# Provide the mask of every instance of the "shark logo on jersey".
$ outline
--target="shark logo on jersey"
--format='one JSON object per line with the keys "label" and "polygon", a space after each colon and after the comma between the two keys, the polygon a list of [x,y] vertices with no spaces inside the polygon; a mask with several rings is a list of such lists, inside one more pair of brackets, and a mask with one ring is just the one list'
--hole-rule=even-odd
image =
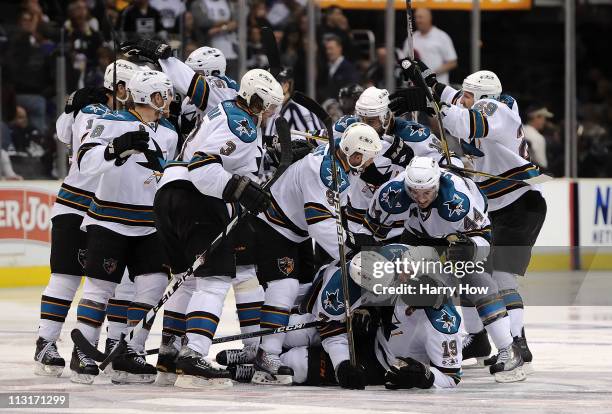
{"label": "shark logo on jersey", "polygon": [[400,207],[401,203],[399,200],[399,194],[403,191],[399,188],[393,188],[392,186],[388,186],[387,190],[381,195],[380,200],[382,206],[383,202],[386,206],[385,210],[391,210],[395,207]]}
{"label": "shark logo on jersey", "polygon": [[444,309],[443,308],[440,317],[435,322],[439,322],[443,325],[443,329],[447,330],[450,334],[455,328],[456,320],[457,318],[453,315],[451,315]]}
{"label": "shark logo on jersey", "polygon": [[413,135],[417,135],[420,137],[426,136],[427,135],[427,131],[426,128],[419,124],[412,124],[410,125],[411,131],[411,136]]}
{"label": "shark logo on jersey", "polygon": [[[337,172],[338,172],[337,177],[338,177],[340,190],[342,191],[348,184],[347,179],[346,181],[345,176],[340,173],[338,164],[337,166],[336,164]],[[333,180],[331,166],[330,168],[326,168],[327,174],[329,174],[324,177],[328,184],[327,187],[332,187],[333,185]]]}
{"label": "shark logo on jersey", "polygon": [[453,217],[453,214],[457,213],[457,216],[461,216],[461,214],[466,212],[466,211],[463,207],[463,205],[464,199],[459,196],[460,195],[454,194],[452,200],[447,201],[443,203],[448,209],[449,211],[449,217]]}
{"label": "shark logo on jersey", "polygon": [[138,162],[136,163],[144,167],[153,171],[152,176],[147,179],[145,183],[149,183],[153,177],[159,182],[162,176],[161,173],[163,172],[166,162],[164,152],[160,147],[155,140],[151,138],[151,140],[155,146],[155,150],[147,149],[143,153],[147,160],[146,162]]}
{"label": "shark logo on jersey", "polygon": [[323,301],[323,305],[324,309],[331,308],[334,312],[338,312],[340,310],[344,308],[344,304],[339,300],[339,288],[334,291],[330,292],[331,291],[325,291],[326,297]]}
{"label": "shark logo on jersey", "polygon": [[250,139],[252,138],[253,133],[257,133],[255,129],[251,127],[247,119],[243,119],[239,120],[234,120],[232,121],[238,125],[236,129],[241,138],[244,134],[245,135]]}

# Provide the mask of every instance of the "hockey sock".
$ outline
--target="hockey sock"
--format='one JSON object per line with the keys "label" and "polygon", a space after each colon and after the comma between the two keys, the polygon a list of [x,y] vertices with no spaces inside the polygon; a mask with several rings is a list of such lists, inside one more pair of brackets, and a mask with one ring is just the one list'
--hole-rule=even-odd
{"label": "hockey sock", "polygon": [[187,308],[187,330],[188,346],[192,349],[204,356],[208,355],[210,346],[218,325],[225,298],[231,284],[231,278],[228,276],[211,276],[209,277],[198,277],[196,280],[196,290],[191,299]]}
{"label": "hockey sock", "polygon": [[38,335],[49,341],[55,341],[59,338],[62,327],[71,305],[72,301],[80,283],[81,277],[71,275],[59,274],[51,274],[50,280],[41,297],[41,311]]}
{"label": "hockey sock", "polygon": [[[260,329],[260,320],[261,308],[264,302],[264,291],[257,278],[254,266],[239,266],[237,269],[237,277],[232,280],[238,317],[240,325],[241,333],[247,333],[254,332]],[[243,339],[243,345],[255,344],[259,344],[260,338]]]}
{"label": "hockey sock", "polygon": [[462,320],[464,324],[465,329],[468,334],[475,334],[483,330],[484,326],[479,314],[475,306],[462,301],[461,308],[463,317]]}
{"label": "hockey sock", "polygon": [[497,295],[484,298],[476,304],[476,308],[484,326],[498,350],[506,347],[512,343],[512,337],[510,333],[510,321],[503,302],[499,295]]}
{"label": "hockey sock", "polygon": [[[287,278],[270,282],[265,293],[265,303],[261,309],[261,320],[260,325],[261,329],[265,329],[276,328],[288,325],[290,311],[296,299],[299,287],[298,279]],[[276,334],[262,337],[261,348],[267,352],[278,355],[281,353],[285,334]]]}
{"label": "hockey sock", "polygon": [[162,334],[176,336],[173,344],[176,349],[180,351],[181,345],[181,338],[185,335],[186,329],[186,310],[196,286],[196,279],[189,276],[174,294],[169,299],[164,306],[164,312]]}
{"label": "hockey sock", "polygon": [[106,305],[109,299],[114,293],[117,284],[113,282],[90,278],[86,278],[83,289],[83,296],[79,303],[77,311],[77,327],[91,344],[97,344],[100,333],[100,328],[105,318]]}
{"label": "hockey sock", "polygon": [[126,270],[121,282],[117,287],[114,295],[108,302],[106,315],[107,319],[107,337],[116,340],[120,339],[121,333],[127,333],[127,319],[128,307],[134,296],[134,283],[130,280]]}
{"label": "hockey sock", "polygon": [[524,305],[523,300],[518,291],[518,284],[517,275],[507,272],[495,270],[493,273],[493,277],[499,286],[500,294],[504,302],[510,318],[512,336],[521,336],[524,325]]}
{"label": "hockey sock", "polygon": [[[128,309],[127,317],[128,321],[128,327],[132,327],[136,325],[144,318],[147,313],[160,299],[167,285],[168,278],[166,274],[160,273],[152,273],[154,274],[139,275],[134,278],[134,298]],[[132,339],[129,343],[133,349],[139,352],[144,350],[146,340],[151,326],[146,327],[136,332]]]}

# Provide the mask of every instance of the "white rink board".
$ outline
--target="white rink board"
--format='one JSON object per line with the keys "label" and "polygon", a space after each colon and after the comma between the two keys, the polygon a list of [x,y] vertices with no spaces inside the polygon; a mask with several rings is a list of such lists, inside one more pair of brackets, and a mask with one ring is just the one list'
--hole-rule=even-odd
{"label": "white rink board", "polygon": [[[53,391],[69,393],[70,409],[51,410],[47,412],[92,413],[208,413],[282,414],[319,413],[323,414],[362,413],[490,413],[579,413],[583,414],[610,413],[612,404],[612,352],[612,307],[531,307],[526,309],[526,332],[534,357],[535,374],[522,383],[497,385],[486,371],[465,370],[463,380],[457,390],[420,390],[388,391],[381,387],[369,387],[364,391],[350,391],[336,388],[254,386],[239,384],[230,390],[181,390],[173,388],[160,388],[150,385],[115,386],[106,378],[98,378],[94,386],[74,384],[69,381],[67,369],[61,378],[36,377],[33,373],[33,355],[41,288],[0,289],[0,392],[21,391]],[[239,331],[233,305],[233,295],[230,291],[221,321],[218,335],[234,334]],[[59,344],[60,353],[69,360],[71,350],[70,331],[75,325],[75,306],[72,307]],[[157,317],[147,348],[157,348],[160,340],[161,317]],[[237,346],[233,343],[214,346],[211,355],[224,347]],[[19,409],[5,412],[42,412],[34,409]],[[149,357],[149,362],[155,363],[155,357]]]}

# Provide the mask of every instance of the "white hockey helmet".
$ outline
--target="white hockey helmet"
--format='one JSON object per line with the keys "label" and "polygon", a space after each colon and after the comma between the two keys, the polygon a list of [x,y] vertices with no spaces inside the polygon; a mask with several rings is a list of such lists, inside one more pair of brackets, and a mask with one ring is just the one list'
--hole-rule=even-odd
{"label": "white hockey helmet", "polygon": [[381,89],[371,86],[364,90],[359,97],[355,104],[355,113],[362,123],[366,118],[371,118],[378,117],[383,128],[382,133],[386,133],[387,129],[389,126],[392,114],[388,107],[390,102],[389,97],[389,92],[385,89]]}
{"label": "white hockey helmet", "polygon": [[249,107],[251,104],[251,100],[254,95],[258,96],[262,100],[263,108],[262,112],[273,109],[273,107],[282,105],[284,97],[283,91],[281,86],[271,73],[262,69],[251,69],[241,78],[238,95],[244,99]]}
{"label": "white hockey helmet", "polygon": [[493,71],[482,70],[474,73],[465,78],[462,85],[462,90],[472,93],[474,96],[474,103],[483,98],[498,99],[502,91],[502,86],[498,77]]}
{"label": "white hockey helmet", "polygon": [[350,167],[360,172],[364,165],[370,160],[376,157],[382,150],[382,144],[379,134],[370,126],[361,122],[354,122],[347,127],[343,133],[339,145],[341,150],[348,158],[352,155],[357,152],[362,154],[362,158],[361,162],[358,166],[350,165]]}
{"label": "white hockey helmet", "polygon": [[419,190],[434,189],[438,191],[441,173],[438,163],[432,157],[421,157],[415,156],[410,162],[406,168],[405,172],[404,185],[407,190]]}
{"label": "white hockey helmet", "polygon": [[[116,83],[123,82],[126,86],[134,74],[142,70],[138,65],[123,59],[118,59],[114,62],[109,64],[106,68],[104,78],[103,86],[111,92],[114,90],[113,83],[115,67],[116,62]],[[122,99],[117,96],[117,100],[124,104],[127,100],[127,97]]]}
{"label": "white hockey helmet", "polygon": [[379,284],[382,286],[389,286],[394,280],[396,275],[395,271],[388,272],[383,268],[379,268],[380,264],[388,262],[387,258],[379,253],[369,250],[363,250],[355,255],[350,262],[349,267],[349,275],[354,282],[364,290],[371,292],[375,290],[374,285]]}
{"label": "white hockey helmet", "polygon": [[148,105],[160,112],[164,112],[164,106],[158,107],[153,104],[152,99],[152,95],[158,92],[160,93],[164,101],[167,102],[173,98],[173,86],[167,75],[162,72],[151,70],[137,72],[128,83],[128,89],[135,104],[143,104]]}
{"label": "white hockey helmet", "polygon": [[189,56],[185,62],[191,69],[205,76],[216,75],[225,76],[226,66],[226,59],[221,50],[212,47],[204,46],[193,51]]}

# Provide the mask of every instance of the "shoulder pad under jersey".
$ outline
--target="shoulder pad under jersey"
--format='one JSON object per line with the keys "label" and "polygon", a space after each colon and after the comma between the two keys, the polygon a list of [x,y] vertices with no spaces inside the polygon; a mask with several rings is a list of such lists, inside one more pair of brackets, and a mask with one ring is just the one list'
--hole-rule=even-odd
{"label": "shoulder pad under jersey", "polygon": [[110,112],[107,113],[101,118],[105,120],[120,121],[139,121],[139,119],[131,113],[128,111],[120,110],[122,111]]}
{"label": "shoulder pad under jersey", "polygon": [[408,210],[412,203],[411,199],[406,192],[404,186],[403,181],[394,180],[384,185],[379,192],[378,201],[380,206],[385,212],[393,214],[400,214]]}
{"label": "shoulder pad under jersey", "polygon": [[235,101],[231,100],[227,100],[221,104],[226,114],[228,125],[233,134],[242,141],[248,143],[255,141],[257,138],[257,126],[250,115],[236,105]]}
{"label": "shoulder pad under jersey", "polygon": [[429,128],[417,122],[409,121],[399,118],[395,118],[394,134],[400,136],[404,141],[411,142],[421,142],[426,140],[432,134]]}
{"label": "shoulder pad under jersey", "polygon": [[433,327],[438,331],[444,334],[457,334],[461,322],[461,318],[454,306],[446,304],[439,309],[436,309],[429,307],[424,308],[426,314]]}
{"label": "shoulder pad under jersey", "polygon": [[333,130],[337,132],[342,133],[346,130],[347,127],[353,123],[358,121],[356,116],[352,115],[346,115],[342,117],[334,124]]}
{"label": "shoulder pad under jersey", "polygon": [[100,104],[90,104],[81,109],[81,111],[85,114],[92,114],[100,116],[104,115],[109,112],[113,112],[106,105]]}
{"label": "shoulder pad under jersey", "polygon": [[506,104],[508,107],[508,108],[512,110],[515,103],[516,102],[514,98],[509,95],[500,95],[499,99],[499,102]]}
{"label": "shoulder pad under jersey", "polygon": [[[321,180],[326,187],[333,190],[334,189],[333,178],[331,167],[331,158],[329,154],[325,154],[324,156],[320,155],[316,157],[321,159],[320,172],[320,176]],[[334,164],[336,168],[339,185],[339,192],[341,193],[349,187],[349,178],[346,172],[340,167],[340,162],[336,161]]]}
{"label": "shoulder pad under jersey", "polygon": [[172,123],[167,119],[163,117],[159,119],[159,125],[163,126],[175,132],[177,132],[176,129]]}
{"label": "shoulder pad under jersey", "polygon": [[440,178],[440,185],[437,197],[434,204],[438,211],[439,216],[444,219],[451,222],[455,222],[464,218],[470,210],[470,201],[468,196],[456,189],[451,174],[445,173]]}

